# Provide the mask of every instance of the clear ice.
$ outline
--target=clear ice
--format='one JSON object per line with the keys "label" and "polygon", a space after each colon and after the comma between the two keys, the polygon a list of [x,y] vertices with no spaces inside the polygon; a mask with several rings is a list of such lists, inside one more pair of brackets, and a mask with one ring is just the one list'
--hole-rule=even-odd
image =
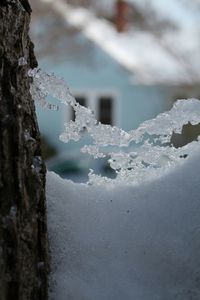
{"label": "clear ice", "polygon": [[110,166],[116,173],[116,179],[110,179],[94,174],[94,170],[90,170],[88,184],[116,183],[131,184],[137,184],[145,180],[149,180],[161,174],[171,167],[183,162],[184,158],[200,147],[200,139],[192,142],[180,148],[175,148],[170,142],[173,133],[181,133],[183,125],[190,123],[193,125],[200,123],[200,101],[196,99],[185,99],[177,100],[171,110],[167,112],[159,114],[156,118],[142,123],[137,129],[127,132],[115,126],[106,125],[102,124],[96,120],[92,111],[88,108],[84,107],[77,103],[64,80],[56,77],[54,74],[48,74],[40,69],[37,68],[29,70],[28,76],[32,78],[30,91],[32,96],[35,101],[39,101],[42,105],[51,109],[57,109],[59,108],[46,102],[46,97],[50,95],[58,99],[62,104],[69,105],[75,110],[75,121],[71,121],[65,124],[65,130],[60,136],[60,140],[66,143],[71,140],[78,141],[81,137],[87,133],[92,139],[92,144],[84,146],[81,151],[89,154],[96,158],[108,157],[108,162]]}

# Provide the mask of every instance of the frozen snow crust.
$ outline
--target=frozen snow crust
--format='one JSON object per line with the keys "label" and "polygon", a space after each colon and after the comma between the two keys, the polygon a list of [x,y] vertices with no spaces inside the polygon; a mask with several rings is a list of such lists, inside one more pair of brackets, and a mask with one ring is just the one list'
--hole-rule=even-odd
{"label": "frozen snow crust", "polygon": [[198,150],[193,156],[187,159],[184,164],[152,182],[145,182],[141,185],[135,186],[104,186],[77,184],[62,179],[54,173],[47,173],[48,223],[53,260],[50,299],[105,300],[200,300],[200,294],[200,167],[200,156]]}
{"label": "frozen snow crust", "polygon": [[75,121],[71,121],[65,124],[65,131],[60,136],[60,140],[66,143],[71,140],[78,141],[87,133],[92,140],[91,144],[83,147],[81,151],[89,154],[96,158],[107,157],[111,168],[116,172],[116,178],[114,181],[105,177],[97,176],[91,169],[89,175],[89,184],[112,184],[139,184],[145,180],[155,177],[174,166],[183,163],[185,155],[186,157],[196,149],[200,149],[200,141],[195,141],[181,148],[175,149],[170,142],[173,132],[180,133],[183,125],[189,122],[193,125],[200,123],[200,101],[196,99],[178,100],[170,111],[160,114],[154,119],[145,122],[140,125],[138,129],[127,132],[115,126],[106,125],[102,124],[96,120],[92,111],[88,108],[79,105],[71,93],[68,86],[62,79],[58,78],[53,74],[48,74],[38,68],[29,71],[29,75],[33,80],[31,87],[31,93],[34,100],[39,101],[42,105],[52,108],[46,101],[46,97],[50,95],[56,98],[62,103],[66,105],[70,105],[75,111]]}

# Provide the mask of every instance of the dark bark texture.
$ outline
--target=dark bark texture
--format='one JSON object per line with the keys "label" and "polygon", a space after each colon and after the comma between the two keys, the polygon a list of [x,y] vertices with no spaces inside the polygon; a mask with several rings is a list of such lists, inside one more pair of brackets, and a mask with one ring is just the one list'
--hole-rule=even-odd
{"label": "dark bark texture", "polygon": [[[29,91],[30,80],[27,75],[28,69],[38,66],[33,51],[33,47],[28,34],[31,9],[27,0],[0,0],[0,300],[33,300],[47,299],[48,255],[48,244],[46,224],[45,189],[45,166],[41,158],[40,137],[36,117],[34,104]],[[19,64],[20,58],[24,57],[27,61],[27,64]]]}

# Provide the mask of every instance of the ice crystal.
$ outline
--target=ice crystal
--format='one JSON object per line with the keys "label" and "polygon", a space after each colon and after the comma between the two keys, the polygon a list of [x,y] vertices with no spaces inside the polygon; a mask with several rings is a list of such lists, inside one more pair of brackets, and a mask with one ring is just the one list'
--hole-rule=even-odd
{"label": "ice crystal", "polygon": [[106,155],[100,152],[99,147],[96,145],[85,145],[81,150],[82,153],[87,153],[91,155],[95,158],[102,158],[106,157]]}
{"label": "ice crystal", "polygon": [[38,68],[33,68],[35,69],[30,69],[28,72],[28,76],[32,78],[34,80],[33,81],[30,86],[30,90],[33,100],[37,102],[43,107],[53,110],[58,110],[58,106],[56,105],[51,104],[46,101],[46,96],[47,98],[48,94],[52,94],[53,95],[50,91],[50,93],[47,92],[47,88],[46,84],[48,81],[48,77],[51,77],[51,79],[53,75],[48,75],[47,73],[43,72]]}
{"label": "ice crystal", "polygon": [[[170,144],[171,137],[173,133],[181,133],[182,127],[189,122],[193,125],[200,123],[200,101],[196,99],[183,99],[177,101],[169,112],[161,113],[154,119],[146,121],[139,126],[138,129],[127,132],[115,126],[106,125],[102,124],[96,120],[92,111],[88,108],[84,107],[77,103],[64,80],[56,77],[54,74],[48,74],[38,68],[29,71],[29,75],[33,80],[31,87],[31,92],[33,99],[43,103],[46,107],[46,97],[50,95],[59,100],[66,105],[70,105],[75,110],[75,121],[71,121],[65,124],[65,131],[60,136],[60,140],[66,143],[71,140],[78,141],[85,132],[92,138],[92,144],[83,147],[81,151],[89,154],[96,158],[109,157],[108,161],[111,167],[117,174],[116,179],[112,180],[96,175],[90,169],[89,178],[89,184],[114,182],[135,184],[153,177],[172,166],[182,162],[184,158],[200,146],[199,140],[177,149]],[[109,150],[114,146],[116,150]]]}

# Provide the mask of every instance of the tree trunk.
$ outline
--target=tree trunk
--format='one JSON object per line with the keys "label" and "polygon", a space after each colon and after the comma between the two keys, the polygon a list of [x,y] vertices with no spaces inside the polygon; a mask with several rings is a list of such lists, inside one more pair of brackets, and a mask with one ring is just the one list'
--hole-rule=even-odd
{"label": "tree trunk", "polygon": [[27,75],[28,68],[37,67],[37,62],[34,56],[33,47],[28,35],[31,9],[27,0],[1,0],[0,3],[0,300],[27,300],[31,299],[43,300],[47,299],[48,253],[48,245],[46,223],[45,190],[45,166],[41,158],[40,137],[36,117],[34,104],[29,91],[30,80]]}

